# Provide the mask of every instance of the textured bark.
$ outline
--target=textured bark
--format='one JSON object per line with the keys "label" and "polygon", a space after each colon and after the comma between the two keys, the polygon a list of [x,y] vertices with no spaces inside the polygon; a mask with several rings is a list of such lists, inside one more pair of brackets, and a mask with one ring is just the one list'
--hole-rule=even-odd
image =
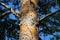
{"label": "textured bark", "polygon": [[20,5],[20,12],[22,16],[21,18],[20,25],[20,33],[19,40],[38,40],[38,31],[36,25],[38,21],[38,16],[36,11],[35,10],[37,6],[37,0],[21,0]]}

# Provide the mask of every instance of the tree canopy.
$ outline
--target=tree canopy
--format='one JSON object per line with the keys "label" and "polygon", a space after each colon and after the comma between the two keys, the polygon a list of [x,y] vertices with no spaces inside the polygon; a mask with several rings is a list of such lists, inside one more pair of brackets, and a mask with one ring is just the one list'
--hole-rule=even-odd
{"label": "tree canopy", "polygon": [[[40,20],[39,23],[37,24],[38,30],[39,30],[39,38],[41,38],[43,40],[42,35],[45,37],[45,36],[52,35],[52,39],[51,36],[50,36],[50,40],[55,40],[56,39],[56,40],[60,40],[60,0],[38,0],[38,6],[36,10],[38,11],[38,15],[39,15]],[[11,39],[11,40],[18,40],[18,38],[19,36],[18,35],[19,33],[16,31],[19,30],[19,27],[18,27],[18,17],[16,16],[17,14],[16,12],[18,12],[19,13],[19,9],[20,9],[20,0],[0,0],[0,34],[1,36],[0,37],[1,40],[8,40]],[[2,3],[6,4],[9,8],[7,8],[5,6],[1,4]],[[16,14],[11,14],[14,13],[14,11],[17,11],[15,12]],[[14,10],[12,12],[10,12],[11,10]],[[9,10],[10,10],[10,11]],[[5,14],[6,13],[6,14]],[[46,39],[46,38],[45,39]]]}

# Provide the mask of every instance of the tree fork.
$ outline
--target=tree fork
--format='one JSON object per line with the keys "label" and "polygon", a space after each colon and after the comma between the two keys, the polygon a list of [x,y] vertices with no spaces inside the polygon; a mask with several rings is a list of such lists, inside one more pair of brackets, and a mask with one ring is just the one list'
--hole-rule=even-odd
{"label": "tree fork", "polygon": [[36,11],[35,10],[36,6],[37,8],[37,0],[21,0],[20,3],[20,12],[22,16],[21,18],[20,25],[20,29],[19,40],[38,40],[38,30],[36,26],[36,25],[38,21],[38,16]]}

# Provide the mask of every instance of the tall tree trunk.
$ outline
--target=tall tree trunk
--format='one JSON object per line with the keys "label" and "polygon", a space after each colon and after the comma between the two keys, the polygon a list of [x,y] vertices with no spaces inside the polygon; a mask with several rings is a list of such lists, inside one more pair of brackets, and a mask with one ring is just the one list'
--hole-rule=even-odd
{"label": "tall tree trunk", "polygon": [[20,27],[20,31],[19,40],[38,40],[38,31],[36,25],[38,21],[38,16],[36,10],[35,12],[37,5],[37,0],[20,0],[20,12],[22,16],[21,18]]}

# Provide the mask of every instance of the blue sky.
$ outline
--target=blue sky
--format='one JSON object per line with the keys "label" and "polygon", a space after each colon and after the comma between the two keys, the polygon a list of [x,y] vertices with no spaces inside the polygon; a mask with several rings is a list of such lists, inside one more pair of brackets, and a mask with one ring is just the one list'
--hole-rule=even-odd
{"label": "blue sky", "polygon": [[[51,40],[49,39],[55,36],[51,35],[44,36],[43,32],[40,36],[42,39],[43,40]],[[59,7],[57,5],[54,9],[54,7],[51,7],[50,11],[52,12],[56,11]],[[16,20],[15,16],[12,14],[11,15],[10,13],[9,18],[12,19]],[[8,6],[12,8],[14,8],[13,4],[11,3],[10,2]],[[42,15],[41,18],[45,16],[46,15]],[[6,38],[5,36],[6,40],[8,40],[7,36]],[[60,32],[57,33],[60,34]],[[17,10],[17,9],[16,8],[16,10]],[[55,34],[56,34],[56,33],[55,32]],[[12,39],[13,39],[13,38],[12,37]],[[10,38],[10,40],[11,40],[11,39]]]}
{"label": "blue sky", "polygon": [[[41,36],[39,36],[43,39],[41,40],[51,40],[49,39],[55,36],[51,35],[44,36],[43,32]],[[55,12],[59,7],[56,5],[55,7],[51,7],[50,11],[53,12]],[[16,19],[14,15],[12,14],[10,14],[10,19],[14,19],[15,20]],[[12,3],[8,3],[10,4],[9,7],[13,8],[15,6],[12,6]],[[42,15],[41,18],[45,16],[46,15]]]}

